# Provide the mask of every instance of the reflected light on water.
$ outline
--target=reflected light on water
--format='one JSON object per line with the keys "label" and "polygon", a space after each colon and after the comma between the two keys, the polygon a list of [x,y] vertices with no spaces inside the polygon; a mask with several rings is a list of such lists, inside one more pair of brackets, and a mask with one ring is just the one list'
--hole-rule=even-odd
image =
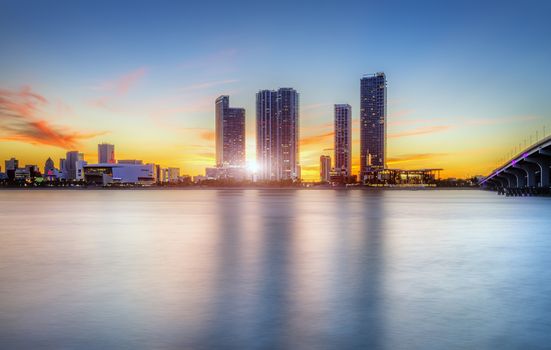
{"label": "reflected light on water", "polygon": [[503,198],[482,191],[406,191],[226,190],[140,191],[0,191],[1,203],[8,203],[0,213],[0,342],[7,348],[235,348],[372,348],[398,349],[485,348],[543,348],[550,342],[551,278],[547,271],[551,261],[549,198]]}

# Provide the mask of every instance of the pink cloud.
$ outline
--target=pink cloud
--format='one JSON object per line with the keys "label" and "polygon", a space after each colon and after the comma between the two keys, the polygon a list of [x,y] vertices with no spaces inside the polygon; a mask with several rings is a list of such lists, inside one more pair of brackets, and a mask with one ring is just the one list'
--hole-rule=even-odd
{"label": "pink cloud", "polygon": [[38,117],[42,112],[41,108],[48,105],[48,100],[41,95],[34,93],[30,87],[27,86],[18,91],[0,89],[0,140],[9,141],[17,141],[34,144],[50,145],[66,149],[71,148],[75,148],[81,140],[89,139],[104,133],[100,132],[85,133],[74,131],[62,126],[55,126],[45,120]]}

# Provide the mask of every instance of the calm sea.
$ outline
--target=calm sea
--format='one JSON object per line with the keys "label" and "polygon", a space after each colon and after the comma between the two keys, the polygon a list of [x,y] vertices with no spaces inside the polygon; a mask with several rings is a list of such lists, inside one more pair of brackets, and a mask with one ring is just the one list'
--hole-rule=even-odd
{"label": "calm sea", "polygon": [[22,191],[0,191],[0,348],[5,349],[540,349],[551,347],[551,198],[506,198],[484,191],[241,190],[123,191],[64,190]]}

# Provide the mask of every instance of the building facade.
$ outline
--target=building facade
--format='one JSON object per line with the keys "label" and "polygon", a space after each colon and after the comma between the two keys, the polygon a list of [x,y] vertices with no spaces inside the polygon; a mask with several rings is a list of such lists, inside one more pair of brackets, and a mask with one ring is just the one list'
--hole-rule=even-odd
{"label": "building facade", "polygon": [[13,170],[14,172],[19,166],[19,162],[16,158],[12,158],[8,160],[5,160],[5,171]]}
{"label": "building facade", "polygon": [[299,141],[299,94],[293,88],[281,88],[277,91],[269,90],[262,90],[257,93],[257,162],[260,168],[259,178],[263,180],[300,180]]}
{"label": "building facade", "polygon": [[105,163],[114,164],[116,163],[115,158],[115,146],[112,144],[104,143],[100,143],[102,144],[98,144],[98,163]]}
{"label": "building facade", "polygon": [[81,165],[82,165],[81,161],[84,161],[84,154],[77,151],[70,151],[66,153],[65,164],[64,171],[65,169],[66,175],[67,173],[66,178],[69,180],[77,180],[77,167]]}
{"label": "building facade", "polygon": [[241,108],[229,108],[229,96],[221,96],[216,99],[215,106],[215,131],[216,153],[216,164],[218,167],[225,166],[245,166],[246,162],[245,153],[245,109]]}
{"label": "building facade", "polygon": [[327,155],[323,155],[321,156],[320,157],[320,181],[323,182],[328,182],[330,181],[331,169],[331,157]]}
{"label": "building facade", "polygon": [[387,98],[386,81],[386,77],[384,73],[380,72],[373,75],[363,77],[361,80],[360,105],[360,178],[363,179],[366,173],[373,170],[380,170],[385,168],[386,156],[386,149],[387,111],[386,104]]}
{"label": "building facade", "polygon": [[334,109],[334,147],[335,171],[341,173],[346,176],[351,176],[351,159],[352,141],[351,108],[350,104],[335,104]]}
{"label": "building facade", "polygon": [[278,132],[277,115],[277,92],[272,90],[261,90],[256,95],[256,141],[257,149],[256,153],[257,157],[258,174],[258,178],[262,180],[277,180],[279,176],[278,173],[278,147],[277,136]]}

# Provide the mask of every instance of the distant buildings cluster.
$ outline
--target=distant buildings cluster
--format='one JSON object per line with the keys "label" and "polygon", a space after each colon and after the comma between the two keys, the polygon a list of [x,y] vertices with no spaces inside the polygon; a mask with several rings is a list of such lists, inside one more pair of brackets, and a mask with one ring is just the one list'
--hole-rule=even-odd
{"label": "distant buildings cluster", "polygon": [[[299,93],[292,88],[281,88],[277,90],[261,90],[256,95],[256,144],[257,166],[256,179],[263,181],[298,181],[301,177],[299,150],[300,139],[299,134]],[[366,180],[378,171],[385,168],[386,152],[386,80],[384,72],[362,77],[360,87],[361,102],[360,115],[361,126],[360,171],[360,180]],[[215,179],[230,178],[238,179],[247,176],[245,168],[245,110],[241,108],[230,108],[229,96],[221,96],[216,99],[216,120],[215,124],[216,136],[216,166],[206,169],[206,177]],[[334,164],[331,164],[331,156],[323,155],[320,159],[320,180],[327,182],[333,180],[345,183],[357,181],[352,172],[352,107],[348,104],[335,104],[334,109]]]}
{"label": "distant buildings cluster", "polygon": [[163,168],[158,165],[151,163],[144,164],[141,160],[129,159],[115,161],[115,145],[101,142],[98,146],[98,163],[90,164],[84,159],[84,154],[77,151],[68,151],[65,158],[60,159],[57,169],[51,157],[46,160],[43,173],[37,165],[28,165],[19,168],[19,161],[14,158],[5,161],[5,173],[0,173],[0,180],[6,181],[17,184],[29,184],[39,182],[44,182],[58,185],[93,184],[101,186],[170,184],[191,181],[188,177],[181,177],[179,168]]}
{"label": "distant buildings cluster", "polygon": [[[193,181],[252,181],[293,183],[301,180],[299,123],[300,119],[299,94],[294,88],[280,88],[276,90],[260,90],[256,95],[256,163],[258,168],[252,171],[246,167],[246,109],[230,106],[230,97],[225,94],[215,99],[215,165],[205,169],[205,175],[196,176]],[[152,163],[145,164],[140,160],[115,160],[115,145],[101,142],[98,146],[98,164],[87,164],[82,153],[73,150],[66,153],[66,158],[60,159],[58,169],[50,158],[46,161],[43,175],[35,164],[20,168],[16,159],[6,160],[6,174],[0,173],[0,180],[6,178],[12,181],[19,181],[40,176],[47,181],[82,182],[105,186],[123,184],[135,184],[144,185],[191,182],[190,176],[180,176],[180,168],[164,168]],[[432,179],[438,169],[428,169],[411,172],[386,168],[387,108],[387,90],[385,74],[381,72],[362,77],[360,81],[360,160],[359,179],[362,184],[397,184],[415,179],[421,182]],[[333,163],[330,155],[320,155],[320,182],[343,184],[356,183],[358,179],[352,172],[352,107],[348,104],[334,104],[334,146]]]}

